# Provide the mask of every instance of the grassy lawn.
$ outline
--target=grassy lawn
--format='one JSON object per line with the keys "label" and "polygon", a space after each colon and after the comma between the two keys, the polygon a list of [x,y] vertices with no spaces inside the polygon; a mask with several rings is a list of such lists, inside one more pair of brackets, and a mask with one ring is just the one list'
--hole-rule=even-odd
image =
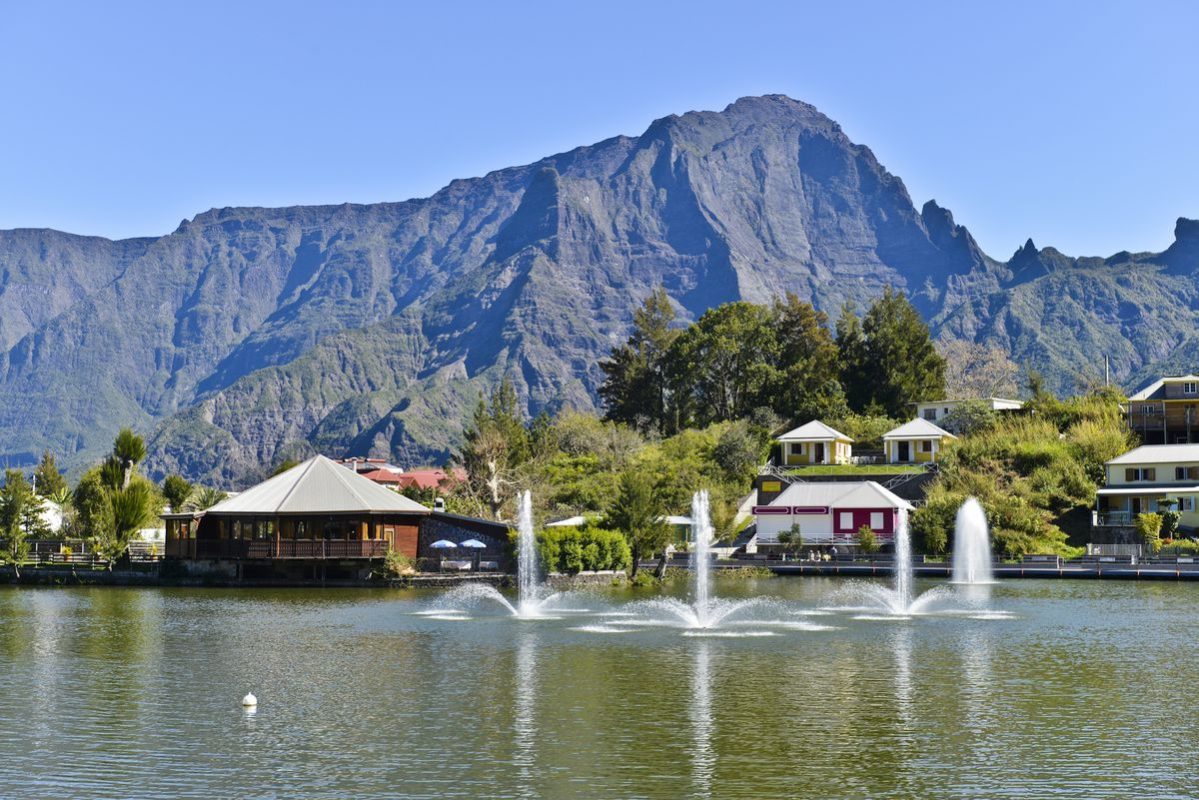
{"label": "grassy lawn", "polygon": [[878,464],[876,465],[819,465],[793,468],[789,470],[790,474],[800,477],[828,475],[893,475],[923,472],[922,466],[898,464]]}

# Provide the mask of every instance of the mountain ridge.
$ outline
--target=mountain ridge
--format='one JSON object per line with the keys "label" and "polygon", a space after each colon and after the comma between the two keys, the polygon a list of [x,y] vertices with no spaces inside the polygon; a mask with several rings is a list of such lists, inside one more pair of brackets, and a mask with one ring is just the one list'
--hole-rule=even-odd
{"label": "mountain ridge", "polygon": [[994,342],[1065,389],[1093,369],[1094,353],[1109,354],[1118,377],[1130,379],[1190,347],[1178,333],[1194,326],[1198,301],[1199,223],[1180,217],[1173,245],[1161,254],[1118,253],[1106,259],[1074,258],[1029,242],[1004,263],[988,256],[951,211],[930,200],[917,210],[902,181],[813,106],[779,95],[737,99],[722,111],[696,111],[655,119],[641,136],[618,136],[475,178],[456,179],[429,197],[387,203],[209,209],[183,221],[168,235],[116,241],[39,229],[0,231],[0,456],[16,462],[49,446],[76,468],[97,457],[122,423],[151,432],[149,468],[231,486],[256,475],[285,455],[370,453],[415,463],[445,458],[475,397],[505,374],[512,377],[528,410],[594,407],[602,375],[595,363],[627,335],[632,311],[656,286],[664,286],[685,321],[729,299],[765,302],[790,290],[834,316],[846,300],[862,306],[889,284],[907,290],[938,336]]}

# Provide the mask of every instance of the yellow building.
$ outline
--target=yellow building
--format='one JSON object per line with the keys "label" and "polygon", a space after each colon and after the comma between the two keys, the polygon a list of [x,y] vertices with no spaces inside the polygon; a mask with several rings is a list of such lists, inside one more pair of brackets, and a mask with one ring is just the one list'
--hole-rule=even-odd
{"label": "yellow building", "polygon": [[936,461],[945,443],[958,438],[927,419],[917,418],[890,431],[883,436],[884,449],[888,463],[894,464],[921,463],[928,463]]}
{"label": "yellow building", "polygon": [[1137,515],[1149,512],[1158,512],[1171,508],[1181,513],[1180,526],[1189,530],[1199,528],[1199,513],[1196,509],[1196,502],[1199,497],[1199,444],[1179,445],[1143,445],[1105,463],[1106,485],[1097,491],[1097,503],[1094,524],[1098,527],[1126,527],[1132,525]]}
{"label": "yellow building", "polygon": [[825,464],[851,464],[853,440],[820,421],[811,421],[778,437],[781,448],[782,464],[790,466]]}

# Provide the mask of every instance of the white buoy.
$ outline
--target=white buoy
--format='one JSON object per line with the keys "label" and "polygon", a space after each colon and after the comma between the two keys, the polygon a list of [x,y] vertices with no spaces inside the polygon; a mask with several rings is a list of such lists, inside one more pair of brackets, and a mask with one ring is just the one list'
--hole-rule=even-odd
{"label": "white buoy", "polygon": [[253,708],[257,706],[257,697],[252,693],[247,693],[242,700],[242,706],[245,708]]}

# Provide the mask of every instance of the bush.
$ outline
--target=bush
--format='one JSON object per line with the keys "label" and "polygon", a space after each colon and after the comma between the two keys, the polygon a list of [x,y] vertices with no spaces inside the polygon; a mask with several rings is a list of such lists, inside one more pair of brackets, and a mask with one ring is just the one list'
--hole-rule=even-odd
{"label": "bush", "polygon": [[[546,528],[536,534],[539,568],[546,573],[558,573],[575,574],[582,571],[625,570],[631,565],[632,560],[630,547],[622,533],[597,527],[593,521],[583,528]],[[515,540],[515,532],[511,536]]]}
{"label": "bush", "polygon": [[1157,513],[1141,513],[1135,520],[1135,530],[1141,537],[1145,545],[1154,553],[1159,553],[1163,545],[1160,535],[1162,528],[1162,515]]}
{"label": "bush", "polygon": [[415,572],[415,567],[411,559],[399,551],[392,549],[387,552],[384,560],[383,571],[385,577],[397,577],[414,574]]}
{"label": "bush", "polygon": [[858,531],[858,547],[864,553],[873,553],[878,552],[880,546],[875,533],[869,525],[862,525]]}
{"label": "bush", "polygon": [[1172,540],[1179,526],[1181,518],[1181,513],[1173,508],[1161,512],[1162,524],[1160,534],[1163,539]]}

